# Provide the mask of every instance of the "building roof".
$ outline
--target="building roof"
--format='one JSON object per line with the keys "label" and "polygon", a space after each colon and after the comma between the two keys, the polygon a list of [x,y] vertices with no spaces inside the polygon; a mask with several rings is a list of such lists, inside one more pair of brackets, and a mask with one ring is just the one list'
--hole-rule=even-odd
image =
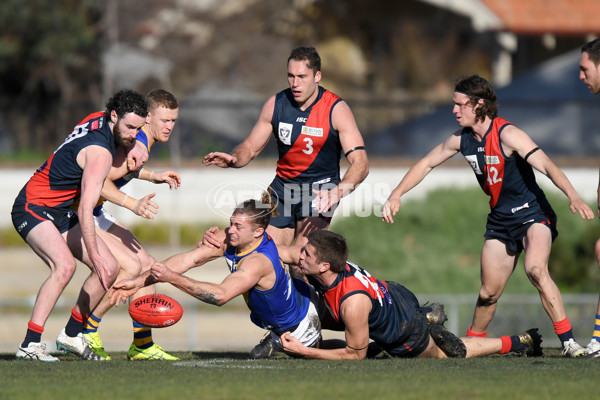
{"label": "building roof", "polygon": [[600,11],[600,1],[595,0],[479,0],[484,4],[503,22],[501,30],[509,31],[519,34],[543,34],[548,33],[568,35],[582,35],[596,33],[600,33],[600,25],[599,21]]}

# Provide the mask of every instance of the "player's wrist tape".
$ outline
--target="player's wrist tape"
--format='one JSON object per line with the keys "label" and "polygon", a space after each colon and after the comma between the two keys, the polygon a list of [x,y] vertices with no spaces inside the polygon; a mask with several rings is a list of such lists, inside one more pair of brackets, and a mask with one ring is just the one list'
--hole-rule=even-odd
{"label": "player's wrist tape", "polygon": [[127,195],[125,195],[120,205],[121,207],[124,206],[124,205],[126,201],[129,196]]}

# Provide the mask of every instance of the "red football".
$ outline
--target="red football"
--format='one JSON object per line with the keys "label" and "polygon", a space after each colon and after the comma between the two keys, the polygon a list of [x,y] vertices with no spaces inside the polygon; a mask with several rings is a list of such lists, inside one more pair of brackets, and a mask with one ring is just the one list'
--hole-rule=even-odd
{"label": "red football", "polygon": [[170,326],[176,323],[181,319],[183,312],[182,306],[174,299],[163,294],[153,294],[140,297],[131,303],[129,307],[129,313],[132,319],[143,325],[154,328],[158,328]]}

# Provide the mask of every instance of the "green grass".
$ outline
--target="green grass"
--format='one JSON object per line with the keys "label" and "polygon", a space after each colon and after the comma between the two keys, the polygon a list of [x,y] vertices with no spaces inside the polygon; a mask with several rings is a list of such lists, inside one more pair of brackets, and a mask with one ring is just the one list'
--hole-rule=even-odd
{"label": "green grass", "polygon": [[563,359],[557,349],[549,349],[543,358],[520,358],[508,355],[461,360],[401,359],[380,359],[357,361],[333,361],[293,359],[283,356],[268,360],[247,360],[248,353],[176,353],[182,360],[178,362],[127,362],[124,354],[116,354],[113,360],[106,363],[81,361],[73,356],[62,356],[59,363],[46,363],[15,361],[12,354],[0,356],[0,399],[77,399],[89,397],[99,399],[122,399],[126,398],[167,399],[193,398],[206,399],[268,399],[282,396],[287,399],[370,399],[379,398],[424,399],[572,399],[591,399],[597,396],[597,380],[600,367],[600,360]]}

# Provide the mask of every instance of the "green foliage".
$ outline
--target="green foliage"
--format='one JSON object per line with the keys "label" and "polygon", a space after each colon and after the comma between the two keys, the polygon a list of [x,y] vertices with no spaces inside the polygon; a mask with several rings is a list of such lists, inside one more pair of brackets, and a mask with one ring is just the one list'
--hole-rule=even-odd
{"label": "green foliage", "polygon": [[[392,226],[373,216],[366,218],[352,217],[335,219],[331,229],[347,237],[350,249],[350,258],[378,277],[403,283],[417,293],[473,293],[478,291],[480,284],[480,254],[484,238],[486,218],[489,211],[488,199],[479,188],[465,189],[445,189],[432,192],[424,200],[404,202]],[[598,275],[593,246],[598,233],[594,222],[584,221],[578,216],[571,215],[566,199],[562,196],[550,195],[549,199],[558,215],[559,236],[554,244],[550,260],[551,274],[562,290],[571,292],[596,291],[598,286]],[[505,290],[509,293],[530,293],[536,292],[523,271],[522,256]]]}

